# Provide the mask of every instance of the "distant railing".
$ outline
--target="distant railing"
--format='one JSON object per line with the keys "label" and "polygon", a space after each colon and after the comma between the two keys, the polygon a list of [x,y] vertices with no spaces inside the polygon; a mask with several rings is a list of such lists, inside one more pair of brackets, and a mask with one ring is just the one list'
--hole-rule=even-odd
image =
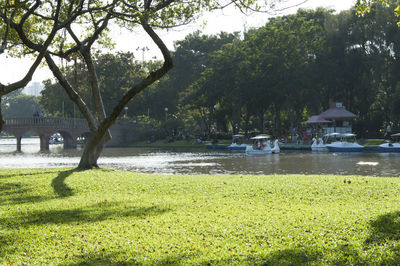
{"label": "distant railing", "polygon": [[39,117],[32,117],[30,118],[10,118],[4,119],[5,125],[7,127],[48,127],[55,128],[53,127],[60,128],[88,128],[87,122],[85,119],[67,118],[61,118]]}

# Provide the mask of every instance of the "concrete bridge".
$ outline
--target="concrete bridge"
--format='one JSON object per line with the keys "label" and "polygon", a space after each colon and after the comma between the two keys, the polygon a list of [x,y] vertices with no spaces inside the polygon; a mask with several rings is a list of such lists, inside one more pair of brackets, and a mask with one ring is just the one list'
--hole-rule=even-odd
{"label": "concrete bridge", "polygon": [[24,134],[30,131],[37,133],[40,138],[40,150],[49,150],[49,141],[51,136],[55,133],[60,133],[63,138],[63,142],[64,148],[76,148],[77,144],[77,140],[82,134],[90,132],[89,131],[86,119],[66,118],[30,117],[32,118],[12,118],[4,119],[5,124],[2,130],[15,136],[17,140],[17,150],[21,152],[21,140]]}

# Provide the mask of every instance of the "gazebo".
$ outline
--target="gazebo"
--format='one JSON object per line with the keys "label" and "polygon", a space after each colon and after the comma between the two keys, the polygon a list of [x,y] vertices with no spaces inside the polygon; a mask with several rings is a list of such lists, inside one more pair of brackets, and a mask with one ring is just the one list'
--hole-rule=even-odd
{"label": "gazebo", "polygon": [[332,121],[327,120],[322,117],[319,115],[314,115],[316,116],[312,116],[311,118],[304,122],[304,123],[309,124],[319,124],[328,123],[332,123]]}
{"label": "gazebo", "polygon": [[325,134],[337,132],[338,133],[352,133],[352,125],[351,121],[356,118],[358,117],[358,116],[351,112],[343,108],[342,103],[336,102],[335,102],[331,104],[330,108],[319,115],[322,119],[329,120],[333,122],[330,126],[326,125],[323,129]]}
{"label": "gazebo", "polygon": [[327,120],[322,117],[319,115],[314,115],[316,116],[312,116],[311,118],[304,122],[303,123],[311,125],[312,126],[308,128],[306,132],[307,136],[306,138],[309,138],[311,141],[311,138],[316,136],[317,134],[320,138],[324,133],[324,128],[326,128],[330,122],[331,123],[333,122],[328,120]]}

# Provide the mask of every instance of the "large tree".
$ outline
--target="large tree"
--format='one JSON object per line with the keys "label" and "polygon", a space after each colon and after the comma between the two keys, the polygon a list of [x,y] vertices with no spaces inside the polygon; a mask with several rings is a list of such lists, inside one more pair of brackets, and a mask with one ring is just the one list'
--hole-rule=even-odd
{"label": "large tree", "polygon": [[[7,52],[12,55],[17,55],[35,53],[35,59],[29,69],[21,79],[11,83],[7,84],[0,83],[0,103],[3,96],[26,86],[31,80],[33,75],[40,64],[46,53],[48,48],[52,43],[57,33],[68,25],[74,20],[70,18],[64,19],[61,16],[62,1],[53,1],[52,10],[41,7],[40,1],[28,1],[6,0],[0,0],[0,36],[1,40],[0,55]],[[31,38],[27,36],[31,36],[34,41],[32,44],[36,49],[29,49],[23,42],[31,42]],[[0,131],[3,127],[4,123],[1,111],[0,109]],[[42,19],[38,20],[37,13],[41,13]],[[46,33],[40,31],[44,28],[48,29]]]}
{"label": "large tree", "polygon": [[[59,1],[51,0],[28,0],[24,1],[14,0],[1,0],[0,15],[2,19],[0,27],[4,36],[4,44],[12,37],[28,52],[37,54],[34,67],[29,74],[33,73],[43,57],[53,74],[86,119],[92,135],[85,147],[79,164],[79,168],[87,168],[98,167],[97,162],[105,143],[111,138],[109,129],[132,98],[150,85],[157,81],[171,69],[173,65],[170,53],[164,43],[154,30],[158,28],[167,28],[189,23],[201,12],[224,7],[234,4],[242,10],[253,9],[266,5],[266,1],[246,0],[238,1],[234,0],[214,1],[193,0],[189,1],[177,0],[110,0],[106,1],[90,0]],[[106,114],[93,57],[94,49],[101,44],[107,44],[107,31],[112,27],[120,26],[132,30],[141,27],[161,51],[164,62],[158,69],[150,71],[145,78],[133,85],[123,94],[110,113]],[[55,58],[66,60],[78,58],[85,64],[87,77],[96,112],[92,112],[77,88],[77,84],[70,80],[64,75],[63,70],[56,62]],[[2,85],[0,92],[2,96],[15,88]],[[25,24],[28,20],[29,25]]]}

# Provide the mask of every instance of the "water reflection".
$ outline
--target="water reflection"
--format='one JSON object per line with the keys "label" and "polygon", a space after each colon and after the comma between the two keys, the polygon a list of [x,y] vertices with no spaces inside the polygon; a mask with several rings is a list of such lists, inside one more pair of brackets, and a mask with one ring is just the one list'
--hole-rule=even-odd
{"label": "water reflection", "polygon": [[[329,174],[354,175],[400,176],[400,153],[321,153],[286,151],[281,151],[281,154],[273,154],[257,156],[247,156],[243,153],[224,151],[209,151],[204,148],[198,149],[158,149],[136,148],[106,148],[99,162],[100,166],[140,172],[171,174]],[[22,139],[22,152],[16,152],[16,143],[14,139],[6,140],[0,139],[0,168],[38,168],[61,167],[73,167],[78,164],[82,150],[78,149],[64,150],[61,145],[51,145],[49,151],[39,152],[39,139]]]}

